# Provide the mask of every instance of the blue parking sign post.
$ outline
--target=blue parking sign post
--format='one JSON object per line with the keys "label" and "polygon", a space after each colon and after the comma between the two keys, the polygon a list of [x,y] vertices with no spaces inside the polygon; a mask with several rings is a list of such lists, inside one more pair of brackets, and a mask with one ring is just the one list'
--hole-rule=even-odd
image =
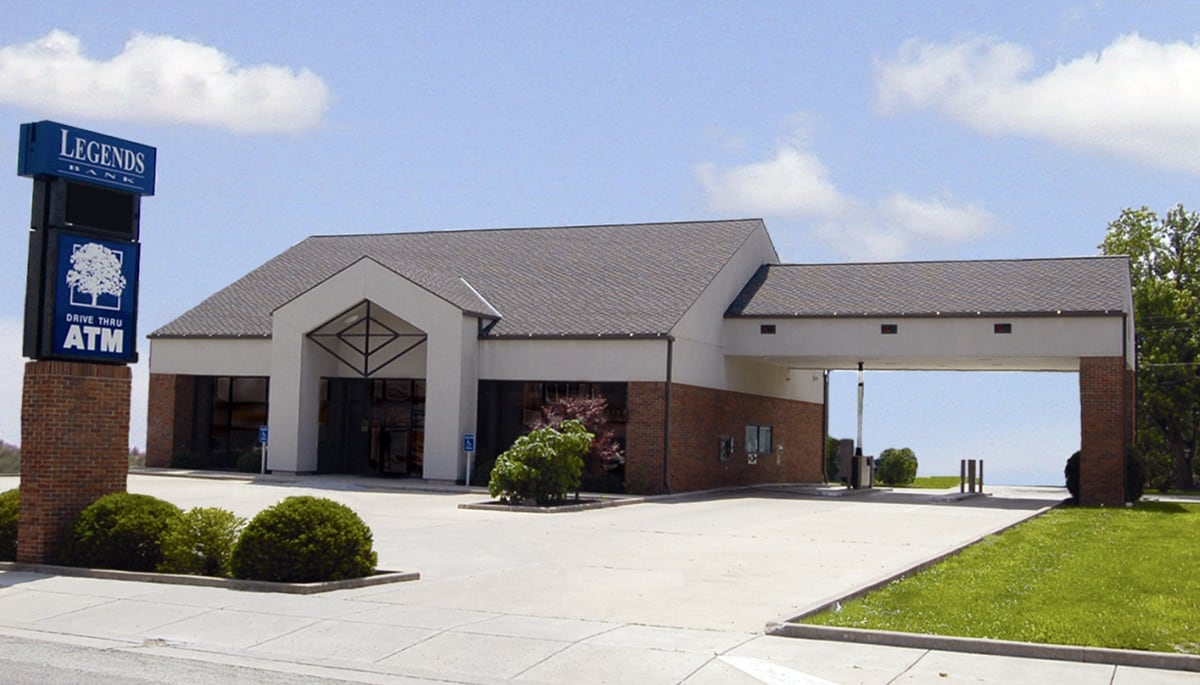
{"label": "blue parking sign post", "polygon": [[260,474],[265,474],[266,470],[267,453],[269,438],[269,427],[266,425],[261,425],[258,430],[258,438],[261,448],[261,453]]}
{"label": "blue parking sign post", "polygon": [[467,487],[470,487],[473,456],[475,449],[475,433],[468,433],[463,435],[463,449],[467,456],[466,463],[466,470],[464,482]]}

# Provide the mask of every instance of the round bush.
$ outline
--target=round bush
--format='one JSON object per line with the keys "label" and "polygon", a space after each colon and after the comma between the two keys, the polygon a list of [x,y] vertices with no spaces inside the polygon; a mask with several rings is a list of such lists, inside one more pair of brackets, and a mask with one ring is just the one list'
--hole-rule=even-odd
{"label": "round bush", "polygon": [[346,506],[328,499],[308,496],[292,496],[257,514],[244,529],[233,551],[231,569],[234,578],[289,582],[317,582],[369,576],[374,573],[377,557],[372,548],[372,533],[358,515]]}
{"label": "round bush", "polygon": [[579,487],[584,464],[583,457],[591,448],[593,436],[579,420],[566,420],[556,428],[550,427],[534,430],[516,440],[511,448],[499,455],[492,470],[489,485],[489,494],[503,502],[519,503],[525,500],[534,500],[540,506],[562,502],[568,492]]}
{"label": "round bush", "polygon": [[125,493],[113,493],[100,498],[86,507],[68,531],[63,552],[63,561],[66,565],[136,571],[154,571],[162,559],[162,540],[170,521],[183,513],[173,504],[148,495]]}
{"label": "round bush", "polygon": [[15,561],[18,527],[19,489],[13,489],[0,493],[0,561]]}
{"label": "round bush", "polygon": [[1125,498],[1126,502],[1138,502],[1144,494],[1146,481],[1146,471],[1143,457],[1137,449],[1129,448],[1126,454],[1126,486]]}
{"label": "round bush", "polygon": [[236,471],[244,473],[259,473],[262,469],[262,454],[260,450],[255,449],[241,453],[238,457],[236,465]]}
{"label": "round bush", "polygon": [[1065,483],[1073,501],[1078,502],[1080,483],[1080,466],[1081,452],[1077,451],[1069,457],[1064,468],[1064,473]]}
{"label": "round bush", "polygon": [[159,572],[222,577],[229,577],[232,551],[245,520],[224,509],[209,507],[196,507],[169,521],[162,542],[162,561],[158,566]]}
{"label": "round bush", "polygon": [[911,484],[916,477],[918,466],[917,458],[910,448],[888,448],[881,453],[879,466],[875,477],[884,484],[903,485]]}

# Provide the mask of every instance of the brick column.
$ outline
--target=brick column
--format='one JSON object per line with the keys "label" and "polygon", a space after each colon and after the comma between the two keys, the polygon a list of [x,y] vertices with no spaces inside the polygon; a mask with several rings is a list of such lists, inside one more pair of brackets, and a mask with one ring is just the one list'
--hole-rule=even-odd
{"label": "brick column", "polygon": [[21,423],[21,471],[17,561],[25,563],[57,563],[67,527],[87,505],[106,494],[125,491],[128,466],[131,372],[127,366],[55,361],[29,361],[25,367]]}
{"label": "brick column", "polygon": [[146,465],[156,467],[170,467],[172,455],[176,452],[190,450],[194,417],[195,376],[164,374],[150,374],[148,394],[146,452]]}
{"label": "brick column", "polygon": [[641,494],[660,494],[664,492],[663,473],[663,437],[665,410],[665,382],[629,382],[627,398],[626,455],[625,474],[627,492]]}
{"label": "brick column", "polygon": [[1079,376],[1080,387],[1081,423],[1080,503],[1089,506],[1121,506],[1125,498],[1125,447],[1132,442],[1133,397],[1131,376],[1122,357],[1101,358],[1081,358]]}

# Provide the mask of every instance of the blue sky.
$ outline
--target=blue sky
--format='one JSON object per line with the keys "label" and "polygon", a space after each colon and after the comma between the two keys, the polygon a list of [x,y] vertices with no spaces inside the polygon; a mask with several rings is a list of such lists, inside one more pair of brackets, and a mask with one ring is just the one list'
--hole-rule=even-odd
{"label": "blue sky", "polygon": [[[19,123],[51,118],[158,147],[158,195],[143,201],[140,330],[148,333],[306,235],[762,216],[785,262],[1072,256],[1094,254],[1108,224],[1126,206],[1191,206],[1200,166],[1200,9],[1187,2],[889,3],[356,2],[52,3],[9,0],[0,30],[0,158],[11,162],[0,200],[14,266],[0,275],[0,400],[0,440],[19,440],[20,345],[30,181],[14,174]],[[1073,374],[867,373],[865,440],[868,453],[907,445],[917,452],[923,473],[955,473],[960,457],[984,457],[990,481],[1061,484],[1062,464],[1078,446],[1077,377]],[[854,436],[854,373],[838,372],[833,377],[832,433]],[[136,366],[132,445],[145,445],[145,363]]]}

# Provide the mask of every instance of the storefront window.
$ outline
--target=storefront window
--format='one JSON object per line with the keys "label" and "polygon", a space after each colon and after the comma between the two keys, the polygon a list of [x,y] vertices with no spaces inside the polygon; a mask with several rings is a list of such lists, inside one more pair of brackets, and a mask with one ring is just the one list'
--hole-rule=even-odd
{"label": "storefront window", "polygon": [[[194,429],[191,451],[173,455],[172,465],[183,468],[234,470],[238,468],[238,459],[258,448],[258,427],[267,424],[268,412],[269,380],[265,377],[245,377],[208,376],[196,378],[193,425]],[[247,457],[247,463],[253,460]]]}

